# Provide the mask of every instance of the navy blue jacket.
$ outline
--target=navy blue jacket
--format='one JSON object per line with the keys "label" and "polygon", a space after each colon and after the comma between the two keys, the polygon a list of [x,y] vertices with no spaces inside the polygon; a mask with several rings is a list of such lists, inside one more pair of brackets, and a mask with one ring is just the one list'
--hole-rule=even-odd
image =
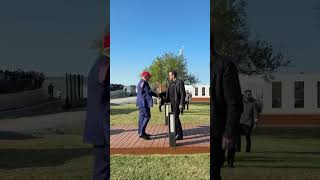
{"label": "navy blue jacket", "polygon": [[[104,66],[106,62],[106,57],[101,55],[97,60],[91,69],[88,75],[88,88],[87,107],[87,111],[85,123],[84,136],[84,141],[91,144],[98,145],[104,145],[105,143],[109,143],[109,134],[110,130],[109,121],[110,109],[109,104],[110,100],[109,91],[109,82],[102,84],[99,83],[99,66]],[[107,71],[108,75],[111,72]]]}
{"label": "navy blue jacket", "polygon": [[148,82],[142,79],[141,79],[138,84],[137,87],[137,99],[136,103],[137,107],[142,108],[148,108],[153,107],[153,100],[152,96],[157,96],[157,94],[151,90],[151,89]]}

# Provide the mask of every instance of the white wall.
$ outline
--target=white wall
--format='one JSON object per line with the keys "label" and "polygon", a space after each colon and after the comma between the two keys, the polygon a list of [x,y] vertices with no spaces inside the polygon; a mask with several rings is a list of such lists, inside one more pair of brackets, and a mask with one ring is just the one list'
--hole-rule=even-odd
{"label": "white wall", "polygon": [[[196,85],[185,85],[185,89],[186,91],[188,90],[191,94],[192,92],[192,97],[195,98],[209,98],[210,96],[209,87],[211,86],[207,85],[198,84]],[[205,88],[205,96],[202,96],[202,88]],[[198,96],[195,95],[195,90],[196,86],[198,89]]]}
{"label": "white wall", "polygon": [[[262,112],[267,114],[270,113],[320,113],[320,108],[317,107],[317,81],[320,81],[320,74],[274,74],[273,76],[274,78],[269,82],[268,82],[261,78],[256,77],[240,76],[240,81],[242,90],[248,89],[252,89],[253,95],[258,98],[261,94],[263,97],[263,110]],[[304,108],[294,108],[294,81],[304,81]],[[281,82],[282,94],[282,104],[281,108],[272,108],[272,82],[275,81]]]}

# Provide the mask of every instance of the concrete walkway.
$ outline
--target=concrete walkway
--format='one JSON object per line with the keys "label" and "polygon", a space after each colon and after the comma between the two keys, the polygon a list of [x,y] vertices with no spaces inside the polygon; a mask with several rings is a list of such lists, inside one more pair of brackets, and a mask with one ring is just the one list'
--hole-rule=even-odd
{"label": "concrete walkway", "polygon": [[47,115],[43,115],[26,117],[2,119],[0,121],[0,131],[5,131],[16,132],[27,133],[47,131],[58,130],[62,131],[65,130],[71,129],[78,128],[82,129],[83,128],[86,112],[87,111],[76,111],[74,112],[65,112]]}
{"label": "concrete walkway", "polygon": [[138,97],[125,97],[127,98],[123,98],[111,99],[110,101],[111,105],[117,105],[128,104],[132,104],[136,103],[136,98]]}

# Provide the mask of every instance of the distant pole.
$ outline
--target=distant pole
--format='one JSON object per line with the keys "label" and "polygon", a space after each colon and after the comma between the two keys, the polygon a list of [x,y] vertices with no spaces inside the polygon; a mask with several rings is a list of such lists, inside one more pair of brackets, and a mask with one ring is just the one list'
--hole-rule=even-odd
{"label": "distant pole", "polygon": [[80,79],[80,74],[78,74],[78,79],[77,77],[78,85],[78,92],[79,102],[81,98],[81,91],[80,86],[81,88]]}
{"label": "distant pole", "polygon": [[74,88],[73,89],[74,103],[78,102],[77,101],[76,94],[76,81],[75,74],[72,75],[73,84]]}
{"label": "distant pole", "polygon": [[70,73],[69,77],[70,87],[70,103],[72,107],[73,101],[73,85],[72,80],[72,76]]}
{"label": "distant pole", "polygon": [[69,92],[68,85],[68,75],[66,72],[65,76],[66,84],[65,96],[66,94],[66,106],[69,102],[67,101],[69,101],[68,97],[69,99],[68,90]]}
{"label": "distant pole", "polygon": [[82,83],[81,90],[81,96],[83,100],[84,97],[83,89],[84,87],[84,76],[82,74],[81,79]]}

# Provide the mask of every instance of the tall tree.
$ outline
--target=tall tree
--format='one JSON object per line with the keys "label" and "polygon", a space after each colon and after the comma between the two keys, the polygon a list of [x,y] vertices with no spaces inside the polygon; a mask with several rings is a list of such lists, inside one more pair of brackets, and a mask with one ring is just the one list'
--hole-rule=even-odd
{"label": "tall tree", "polygon": [[249,30],[247,22],[247,14],[246,10],[247,4],[247,0],[215,0],[213,4],[214,8],[211,14],[213,22],[213,42],[216,49],[222,56],[231,57],[239,67],[239,72],[245,74],[251,75],[252,74],[265,74],[274,72],[281,67],[287,67],[291,62],[288,56],[281,52],[275,52],[275,51],[270,43],[264,40],[249,40]]}
{"label": "tall tree", "polygon": [[188,72],[187,64],[187,60],[184,58],[183,54],[179,55],[178,55],[171,53],[166,53],[160,57],[155,58],[150,66],[145,69],[149,71],[153,76],[150,81],[150,85],[160,87],[160,91],[162,91],[162,86],[167,83],[168,75],[169,72],[173,70],[177,71],[178,75],[178,78],[182,80],[187,84],[195,84],[200,82],[200,81],[197,77],[192,74]]}

